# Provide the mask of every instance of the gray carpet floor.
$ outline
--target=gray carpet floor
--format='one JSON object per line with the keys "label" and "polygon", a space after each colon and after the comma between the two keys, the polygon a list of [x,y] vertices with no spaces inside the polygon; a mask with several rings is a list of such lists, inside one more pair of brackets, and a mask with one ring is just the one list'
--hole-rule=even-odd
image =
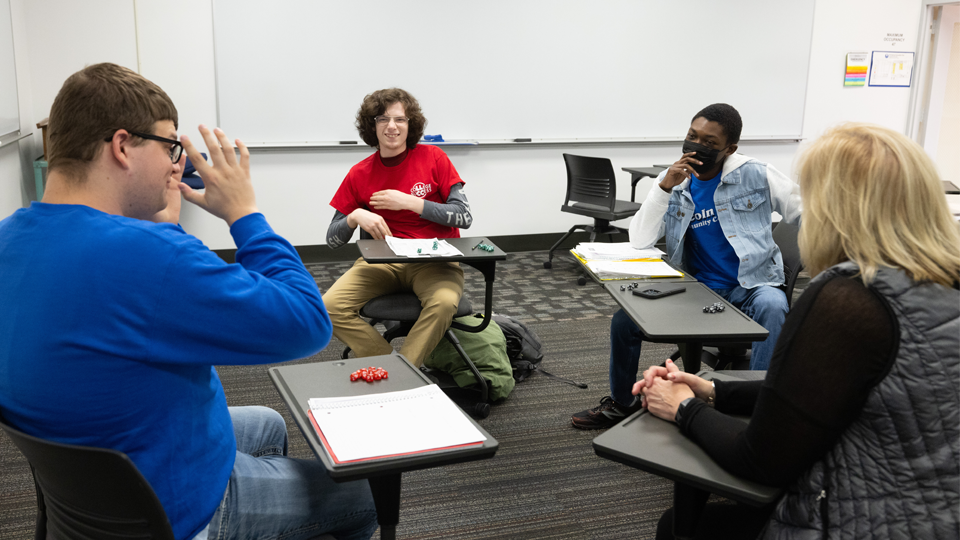
{"label": "gray carpet floor", "polygon": [[[404,474],[398,538],[412,539],[584,539],[653,538],[659,516],[672,505],[672,483],[657,477],[595,456],[590,441],[600,433],[579,431],[570,426],[570,414],[596,405],[608,393],[607,370],[609,343],[609,319],[617,307],[598,285],[576,286],[577,269],[569,254],[557,256],[550,271],[541,267],[547,252],[512,253],[497,269],[494,299],[494,310],[520,319],[538,334],[544,344],[544,370],[590,385],[585,391],[538,374],[523,382],[480,424],[501,443],[495,458]],[[36,510],[34,488],[28,465],[6,436],[0,436],[0,539],[32,539]],[[218,368],[230,405],[265,405],[282,412],[287,420],[293,457],[313,457],[270,381],[265,366],[223,366]],[[321,290],[326,290],[351,263],[308,264]],[[483,300],[483,280],[479,272],[465,268],[466,292],[479,310]],[[676,348],[670,345],[645,344],[640,367],[661,363]],[[322,352],[301,362],[336,360],[344,346],[335,340]]]}

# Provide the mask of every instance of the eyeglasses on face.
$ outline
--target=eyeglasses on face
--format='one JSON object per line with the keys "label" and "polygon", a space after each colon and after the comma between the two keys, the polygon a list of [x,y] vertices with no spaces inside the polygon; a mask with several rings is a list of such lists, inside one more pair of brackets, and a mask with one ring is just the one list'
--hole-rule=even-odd
{"label": "eyeglasses on face", "polygon": [[398,127],[399,126],[408,124],[409,119],[405,117],[393,117],[380,115],[375,117],[375,122],[379,125],[385,125],[389,124],[392,119]]}
{"label": "eyeglasses on face", "polygon": [[[130,134],[144,139],[153,140],[165,143],[170,144],[169,155],[172,163],[177,163],[180,159],[184,150],[182,145],[179,141],[158,136],[139,132],[129,131]],[[112,136],[111,136],[104,139],[106,143],[112,140]]]}

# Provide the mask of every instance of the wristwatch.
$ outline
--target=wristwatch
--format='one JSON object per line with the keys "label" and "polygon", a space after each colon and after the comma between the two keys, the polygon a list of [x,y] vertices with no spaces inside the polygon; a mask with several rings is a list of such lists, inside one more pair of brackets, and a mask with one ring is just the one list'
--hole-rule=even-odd
{"label": "wristwatch", "polygon": [[712,386],[710,395],[706,397],[705,401],[707,405],[712,407],[715,406],[716,393],[715,382],[711,381],[711,386]]}
{"label": "wristwatch", "polygon": [[677,425],[682,425],[682,419],[685,409],[694,397],[688,397],[681,402],[678,407],[677,412],[675,416],[675,421]]}

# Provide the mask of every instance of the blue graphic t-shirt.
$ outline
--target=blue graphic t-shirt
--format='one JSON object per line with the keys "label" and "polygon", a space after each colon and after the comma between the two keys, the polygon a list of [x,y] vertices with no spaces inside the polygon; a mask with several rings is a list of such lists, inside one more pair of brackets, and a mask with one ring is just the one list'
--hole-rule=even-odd
{"label": "blue graphic t-shirt", "polygon": [[731,288],[739,284],[738,279],[739,260],[733,248],[725,237],[716,215],[714,196],[716,190],[720,183],[722,173],[718,173],[713,179],[705,180],[691,179],[690,190],[695,206],[694,215],[686,234],[686,259],[688,268],[695,277],[712,289],[722,289]]}

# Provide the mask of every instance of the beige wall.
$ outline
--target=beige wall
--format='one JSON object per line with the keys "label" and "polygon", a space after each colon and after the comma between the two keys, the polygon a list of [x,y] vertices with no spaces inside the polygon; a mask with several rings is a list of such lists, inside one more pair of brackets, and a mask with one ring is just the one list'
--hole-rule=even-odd
{"label": "beige wall", "polygon": [[949,57],[945,62],[947,73],[944,97],[941,112],[939,133],[936,156],[936,161],[943,179],[952,181],[960,186],[960,22],[954,22],[952,26],[952,39],[950,40]]}

